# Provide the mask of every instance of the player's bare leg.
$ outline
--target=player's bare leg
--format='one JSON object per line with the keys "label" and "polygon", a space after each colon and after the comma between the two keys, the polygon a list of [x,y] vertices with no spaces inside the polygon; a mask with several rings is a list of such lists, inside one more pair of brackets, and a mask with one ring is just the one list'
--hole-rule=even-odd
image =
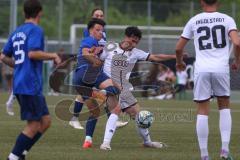
{"label": "player's bare leg", "polygon": [[[146,128],[142,128],[137,125],[137,123],[136,121],[137,130],[139,134],[143,140],[144,141],[143,143],[144,147],[157,148],[162,148],[166,146],[164,143],[160,142],[152,142],[150,137],[149,130]],[[139,112],[139,108],[138,104],[133,105],[135,106],[131,106],[125,109],[125,111],[131,118],[135,120]],[[107,139],[105,135],[104,137],[104,141],[103,143],[100,147],[100,149],[105,150],[111,150],[111,149],[110,145],[111,141],[113,135]],[[105,130],[105,134],[106,136],[106,131]]]}
{"label": "player's bare leg", "polygon": [[[44,116],[41,118],[39,127],[37,132],[32,139],[33,139],[32,143],[27,147],[25,149],[22,155],[22,157],[19,157],[23,159],[25,158],[25,157],[28,153],[31,148],[41,137],[47,130],[50,127],[51,123],[51,119],[50,115],[45,115],[47,116]],[[30,131],[26,131],[27,134]],[[25,128],[28,130],[29,130],[29,128]]]}
{"label": "player's bare leg", "polygon": [[[119,94],[119,89],[118,89],[115,87],[114,87],[111,79],[108,79],[106,80],[100,84],[99,88],[105,91],[106,91],[107,96],[111,103],[109,103],[110,107],[114,107],[118,101],[116,95]],[[86,129],[86,136],[85,141],[83,145],[83,148],[90,148],[87,146],[90,146],[91,148],[92,143],[92,138],[93,134],[97,121],[99,115],[96,117],[90,116],[88,122],[87,120]],[[96,106],[97,109],[99,109],[99,106]],[[87,105],[91,107],[93,105]],[[88,109],[92,110],[91,108]],[[91,145],[89,145],[90,143]]]}

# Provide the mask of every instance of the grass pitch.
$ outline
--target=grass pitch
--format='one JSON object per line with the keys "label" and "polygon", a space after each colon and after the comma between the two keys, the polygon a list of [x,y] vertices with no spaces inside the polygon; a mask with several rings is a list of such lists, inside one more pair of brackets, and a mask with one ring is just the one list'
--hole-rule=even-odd
{"label": "grass pitch", "polygon": [[[139,102],[143,109],[153,112],[155,116],[155,121],[150,129],[152,140],[166,142],[170,147],[163,149],[156,149],[142,148],[141,141],[136,132],[135,126],[133,121],[130,122],[128,126],[117,130],[112,142],[112,151],[106,152],[99,149],[101,143],[103,138],[106,120],[106,115],[100,118],[95,131],[93,142],[94,147],[91,149],[85,150],[81,147],[84,139],[85,131],[83,130],[77,130],[70,127],[67,122],[59,121],[53,113],[55,104],[61,99],[67,97],[57,96],[47,96],[47,101],[52,117],[52,126],[43,137],[32,149],[26,160],[111,160],[194,160],[200,160],[200,154],[198,148],[197,139],[195,133],[195,106],[193,102],[189,101],[178,101],[176,100],[164,101],[140,99]],[[5,107],[5,103],[8,95],[0,93],[0,160],[6,159],[14,144],[17,136],[24,126],[25,122],[20,121],[18,105],[15,101],[14,109],[17,114],[11,117],[6,114]],[[213,160],[219,159],[220,143],[220,138],[218,120],[218,113],[216,103],[212,102],[212,106],[209,121],[210,132],[209,139],[209,152]],[[230,148],[233,156],[236,160],[240,157],[239,147],[240,137],[240,110],[237,103],[231,103],[232,110],[233,122],[231,144]],[[123,119],[129,119],[126,115]]]}

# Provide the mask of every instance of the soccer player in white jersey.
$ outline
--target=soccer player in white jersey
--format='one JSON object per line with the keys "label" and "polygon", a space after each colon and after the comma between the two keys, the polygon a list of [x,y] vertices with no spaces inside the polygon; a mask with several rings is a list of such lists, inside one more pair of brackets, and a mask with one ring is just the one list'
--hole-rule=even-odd
{"label": "soccer player in white jersey", "polygon": [[[104,62],[104,72],[112,79],[114,83],[121,91],[119,98],[120,108],[119,106],[113,109],[110,109],[112,112],[107,122],[105,132],[103,144],[100,147],[100,149],[105,150],[111,150],[110,143],[116,129],[116,123],[119,116],[118,116],[121,111],[126,112],[133,120],[138,115],[139,111],[139,106],[137,103],[137,101],[130,91],[131,85],[129,82],[129,76],[135,64],[138,60],[159,62],[164,60],[176,58],[176,55],[168,55],[160,54],[156,55],[147,53],[139,49],[135,48],[137,44],[138,44],[140,40],[142,35],[140,30],[136,27],[132,26],[133,27],[127,27],[125,31],[125,37],[120,44],[116,43],[112,43],[107,45],[100,57]],[[140,128],[137,124],[137,129],[140,135],[144,141],[144,146],[146,147],[159,148],[163,148],[164,144],[160,142],[153,142],[150,137],[149,130],[146,128]]]}
{"label": "soccer player in white jersey", "polygon": [[221,135],[222,147],[220,153],[220,158],[223,160],[232,160],[229,150],[229,146],[232,122],[229,104],[230,88],[229,63],[230,51],[230,43],[229,36],[236,49],[235,54],[237,63],[239,63],[239,51],[240,43],[235,22],[230,16],[217,12],[218,4],[218,0],[201,0],[201,4],[203,12],[191,18],[186,25],[181,36],[176,46],[176,53],[177,59],[176,67],[182,70],[186,67],[182,57],[183,50],[189,39],[194,38],[194,42],[196,54],[196,58],[194,76],[194,100],[197,105],[197,116],[196,129],[202,160],[209,160],[208,147],[208,139],[209,129],[208,125],[209,103],[210,96],[216,96],[217,98],[220,116],[219,125]]}
{"label": "soccer player in white jersey", "polygon": [[[73,128],[78,129],[84,129],[82,125],[81,124],[78,119],[79,119],[79,114],[81,113],[83,106],[83,101],[81,96],[77,96],[77,98],[75,100],[73,112],[74,112],[73,116],[69,122],[69,123]],[[104,12],[103,10],[99,8],[96,8],[92,10],[92,18],[96,18],[99,19],[104,20]],[[98,42],[100,46],[105,46],[105,45],[107,41],[106,33],[105,28],[102,34],[103,34],[103,36],[99,42]],[[128,121],[123,121],[119,120],[118,122],[117,120],[117,127],[120,128],[126,126],[128,123]],[[86,27],[83,31],[83,37],[88,37],[91,35]],[[109,117],[111,113],[107,110],[107,106],[105,109],[108,117]]]}

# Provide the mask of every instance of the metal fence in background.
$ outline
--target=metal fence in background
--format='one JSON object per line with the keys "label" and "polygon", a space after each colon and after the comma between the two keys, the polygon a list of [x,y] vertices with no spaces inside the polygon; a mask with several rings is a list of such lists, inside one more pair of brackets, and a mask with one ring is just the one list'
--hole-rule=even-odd
{"label": "metal fence in background", "polygon": [[[175,45],[179,35],[181,34],[181,30],[173,31],[154,30],[154,27],[166,27],[170,26],[179,27],[183,27],[189,18],[201,11],[201,8],[198,1],[187,2],[168,3],[159,1],[159,2],[149,0],[147,1],[142,1],[134,0],[136,1],[118,0],[69,0],[41,0],[44,10],[42,19],[40,25],[45,29],[46,45],[46,51],[54,51],[64,49],[66,53],[77,53],[79,43],[82,37],[82,28],[76,30],[74,42],[71,41],[71,28],[72,24],[86,24],[91,16],[91,10],[96,7],[104,8],[106,22],[110,25],[117,25],[121,29],[107,29],[107,36],[108,40],[119,41],[123,36],[124,29],[120,27],[126,25],[131,25],[144,26],[143,37],[139,45],[140,48],[146,51],[150,51],[154,53],[174,53]],[[9,34],[16,26],[24,22],[22,7],[24,0],[0,0],[0,4],[1,8],[0,13],[0,47],[2,48]],[[237,22],[240,22],[240,18],[238,8],[239,4],[233,2],[229,3],[221,4],[221,11],[235,18]],[[44,69],[45,85],[48,80],[48,76],[51,70],[51,64],[46,63]],[[186,47],[191,56],[194,56],[194,47],[192,41]],[[237,74],[233,78],[234,82],[240,79]],[[0,78],[0,83],[3,87],[5,85],[1,83],[1,75]],[[44,86],[47,91],[49,86]]]}

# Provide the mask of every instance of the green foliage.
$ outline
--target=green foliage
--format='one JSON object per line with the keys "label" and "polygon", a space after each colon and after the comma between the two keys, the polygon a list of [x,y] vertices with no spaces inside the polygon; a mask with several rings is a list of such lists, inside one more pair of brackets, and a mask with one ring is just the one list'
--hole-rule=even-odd
{"label": "green foliage", "polygon": [[187,22],[189,19],[189,11],[183,10],[179,13],[177,14],[170,13],[169,17],[167,19],[164,23],[165,25],[170,26],[184,26]]}
{"label": "green foliage", "polygon": [[[187,21],[190,17],[190,3],[187,2],[194,2],[194,14],[195,14],[201,11],[201,8],[198,1],[188,0],[183,0],[179,2],[179,0],[152,0],[152,10],[151,25],[183,26]],[[117,1],[113,0],[108,0],[107,18],[106,20],[108,24],[125,25],[148,25],[147,8],[147,0],[121,0]],[[103,9],[103,1],[95,0],[63,0],[63,4],[62,31],[63,37],[66,41],[69,36],[69,31],[71,24],[75,23],[86,24],[90,18],[92,9],[99,5]],[[44,28],[46,36],[50,39],[55,39],[58,37],[59,21],[59,11],[58,0],[42,0],[44,14],[40,23],[40,25]],[[2,3],[2,7],[0,11],[0,22],[1,26],[0,31],[0,35],[5,37],[8,35],[9,25],[10,8],[9,3]],[[232,17],[232,3],[236,4],[236,16],[235,18],[237,23],[240,23],[240,11],[238,7],[240,3],[240,0],[220,0],[221,5],[220,10],[221,11],[228,14]],[[22,8],[23,0],[18,0],[18,25],[24,22],[24,18]]]}

